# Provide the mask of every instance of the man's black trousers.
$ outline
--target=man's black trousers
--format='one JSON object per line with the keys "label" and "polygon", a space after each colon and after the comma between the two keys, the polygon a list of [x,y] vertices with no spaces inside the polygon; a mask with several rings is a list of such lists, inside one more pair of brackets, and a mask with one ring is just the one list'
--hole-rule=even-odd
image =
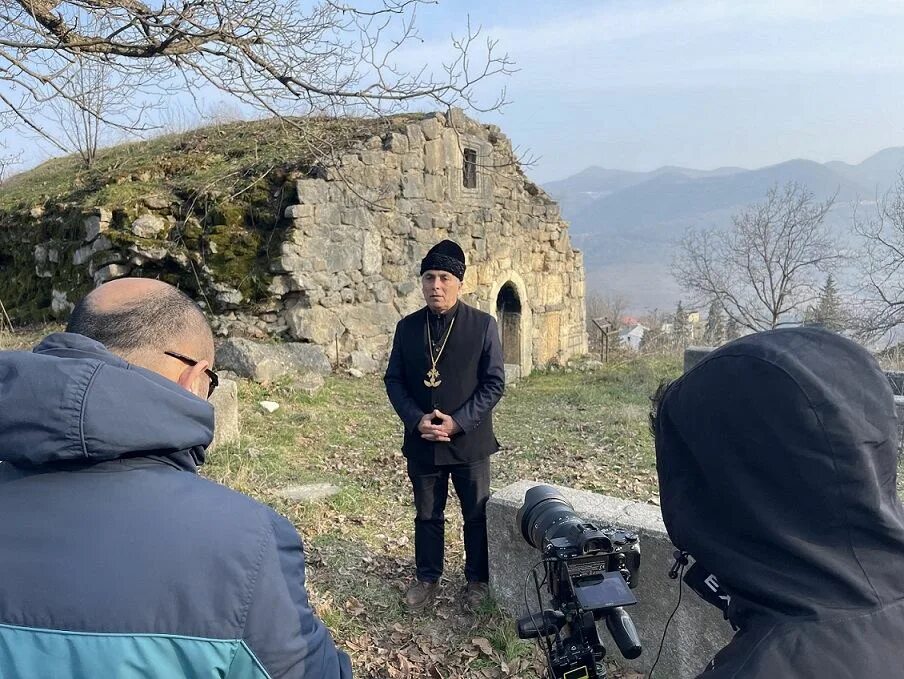
{"label": "man's black trousers", "polygon": [[448,484],[450,476],[460,502],[464,521],[465,575],[467,582],[487,582],[489,578],[486,521],[486,504],[489,496],[490,464],[489,458],[469,463],[438,466],[421,462],[408,458],[408,474],[413,486],[416,513],[415,534],[416,578],[424,582],[436,582],[443,573],[445,507],[448,495]]}

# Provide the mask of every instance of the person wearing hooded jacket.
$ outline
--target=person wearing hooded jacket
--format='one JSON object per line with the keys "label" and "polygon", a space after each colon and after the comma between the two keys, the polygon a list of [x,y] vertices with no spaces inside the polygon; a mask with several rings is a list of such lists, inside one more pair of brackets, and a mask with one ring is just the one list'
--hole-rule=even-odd
{"label": "person wearing hooded jacket", "polygon": [[350,679],[350,662],[312,611],[305,589],[303,545],[291,524],[268,507],[197,475],[213,433],[214,412],[207,400],[215,384],[212,335],[202,312],[188,297],[165,283],[146,279],[120,279],[97,288],[74,309],[67,332],[49,335],[31,352],[0,352],[0,677],[7,679],[50,677],[57,679],[216,677],[231,679]]}
{"label": "person wearing hooded jacket", "polygon": [[726,615],[738,632],[699,676],[707,679],[812,678],[851,679],[865,677],[904,678],[904,512],[896,490],[896,462],[899,436],[892,393],[887,378],[867,350],[838,335],[815,327],[772,330],[744,337],[719,348],[657,396],[653,419],[663,519],[672,542],[715,576],[730,598]]}

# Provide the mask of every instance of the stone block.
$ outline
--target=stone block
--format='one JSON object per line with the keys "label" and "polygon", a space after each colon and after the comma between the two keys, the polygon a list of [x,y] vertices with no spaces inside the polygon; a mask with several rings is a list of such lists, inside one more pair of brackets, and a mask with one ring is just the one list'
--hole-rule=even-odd
{"label": "stone block", "polygon": [[379,369],[379,363],[368,353],[360,350],[356,350],[351,352],[349,359],[349,367],[362,373],[376,373]]}
{"label": "stone block", "polygon": [[157,238],[169,225],[168,221],[164,218],[158,215],[149,213],[139,217],[130,225],[130,230],[134,235],[144,238]]}
{"label": "stone block", "polygon": [[126,264],[112,263],[101,268],[93,273],[94,286],[98,286],[108,281],[126,276],[131,272],[131,266]]}
{"label": "stone block", "polygon": [[434,117],[429,117],[420,122],[420,126],[423,134],[426,140],[437,140],[442,134],[444,127],[443,123]]}
{"label": "stone block", "polygon": [[324,307],[330,309],[334,309],[339,306],[340,306],[342,302],[342,298],[340,292],[333,292],[323,296],[319,303]]}
{"label": "stone block", "polygon": [[149,261],[162,261],[169,253],[168,249],[164,246],[160,245],[146,245],[142,243],[133,243],[128,246],[128,251],[136,256]]}
{"label": "stone block", "polygon": [[392,331],[400,317],[393,305],[386,303],[376,303],[378,304],[362,305],[348,308],[343,314],[342,323],[352,336],[358,338],[372,337]]}
{"label": "stone block", "polygon": [[424,181],[424,177],[422,173],[415,171],[408,171],[402,177],[401,188],[402,186],[402,197],[411,199],[425,198]]}
{"label": "stone block", "polygon": [[324,249],[316,248],[312,243],[312,250],[321,252],[326,262],[328,272],[344,272],[358,270],[362,267],[363,243],[347,238],[341,238],[330,244],[321,244]]}
{"label": "stone block", "polygon": [[426,171],[430,173],[437,174],[442,173],[445,168],[445,157],[442,139],[435,139],[426,142],[424,153],[424,166]]}
{"label": "stone block", "polygon": [[372,223],[371,215],[369,210],[363,207],[355,207],[351,208],[345,208],[340,210],[340,224],[351,226],[361,230],[365,230],[371,227]]}
{"label": "stone block", "polygon": [[396,215],[393,220],[390,229],[393,234],[405,236],[410,234],[412,229],[411,219],[405,216]]}
{"label": "stone block", "polygon": [[408,138],[409,146],[409,150],[421,150],[426,140],[422,129],[420,125],[416,123],[412,123],[407,125],[406,126],[406,134]]}
{"label": "stone block", "polygon": [[72,260],[74,266],[81,266],[88,262],[94,255],[100,252],[112,249],[112,242],[105,236],[100,236],[92,242],[79,248],[73,253]]}
{"label": "stone block", "polygon": [[240,425],[238,391],[237,383],[233,380],[220,377],[219,384],[209,400],[215,411],[215,425],[213,441],[208,448],[209,453],[223,444],[238,443],[240,439]]}
{"label": "stone block", "polygon": [[67,316],[71,312],[74,307],[74,303],[70,302],[66,292],[58,290],[54,288],[51,293],[51,310],[53,315],[57,318],[61,318]]}
{"label": "stone block", "polygon": [[335,495],[341,491],[341,487],[328,483],[316,483],[310,484],[291,486],[275,491],[278,496],[288,500],[305,503],[310,503],[319,502]]}
{"label": "stone block", "polygon": [[296,377],[301,374],[311,373],[323,375],[331,373],[331,365],[322,348],[313,344],[292,342],[293,343],[271,344],[261,343],[241,338],[225,340],[216,348],[216,366],[261,383],[269,382],[285,377]]}
{"label": "stone block", "polygon": [[304,373],[291,380],[290,387],[293,391],[298,391],[304,393],[308,396],[314,396],[321,390],[325,383],[323,376],[317,373]]}
{"label": "stone block", "polygon": [[296,182],[296,190],[299,204],[314,205],[329,202],[330,198],[330,186],[328,182],[322,179],[304,179]]}
{"label": "stone block", "polygon": [[364,232],[364,241],[362,251],[362,262],[361,273],[364,275],[373,275],[379,273],[382,267],[382,239],[380,233],[375,230],[368,230]]}
{"label": "stone block", "polygon": [[299,204],[297,205],[291,205],[286,208],[284,215],[287,219],[292,219],[294,220],[306,218],[314,218],[314,206],[309,204]]}
{"label": "stone block", "polygon": [[[447,130],[442,137],[444,158],[444,165],[449,169],[457,173],[461,172],[463,165],[463,151],[459,137],[454,130]],[[457,174],[460,182],[460,174]]]}
{"label": "stone block", "polygon": [[424,195],[427,200],[439,203],[444,200],[445,186],[444,177],[439,175],[426,175],[424,178]]}
{"label": "stone block", "polygon": [[86,217],[83,221],[86,241],[91,241],[103,232],[108,229],[112,220],[112,213],[107,208],[98,208],[93,215]]}
{"label": "stone block", "polygon": [[304,341],[312,342],[325,347],[332,347],[337,335],[341,335],[344,329],[337,314],[329,309],[319,305],[308,308],[295,307],[286,313],[286,320],[292,337]]}
{"label": "stone block", "polygon": [[328,225],[338,225],[341,223],[340,210],[337,205],[330,203],[316,205],[314,217],[318,225],[322,227]]}
{"label": "stone block", "polygon": [[[668,538],[657,507],[566,488],[559,488],[579,516],[591,521],[614,524],[637,532],[640,536],[641,564],[639,585],[633,590],[639,603],[625,608],[637,627],[644,651],[634,662],[623,659],[604,627],[601,636],[611,658],[635,671],[648,673],[655,657],[665,624],[673,610],[677,599],[677,583],[666,576],[673,562],[673,546]],[[487,526],[490,549],[490,585],[493,596],[503,610],[516,618],[525,612],[523,588],[527,574],[540,557],[540,552],[525,542],[516,523],[516,513],[523,502],[525,491],[537,483],[519,480],[493,494],[487,505]],[[670,625],[657,671],[660,677],[692,677],[701,672],[716,652],[731,640],[731,628],[717,609],[704,603],[689,592],[685,592],[682,603]]]}
{"label": "stone block", "polygon": [[374,295],[377,301],[381,303],[388,303],[392,301],[393,295],[393,286],[389,281],[383,280],[374,285],[373,290]]}
{"label": "stone block", "polygon": [[367,166],[377,166],[383,163],[384,154],[378,150],[367,150],[360,153],[361,161]]}
{"label": "stone block", "polygon": [[468,120],[462,109],[452,106],[446,114],[447,124],[460,132],[465,130],[468,124]]}
{"label": "stone block", "polygon": [[424,169],[424,157],[422,152],[419,151],[415,152],[409,152],[402,155],[400,167],[403,172],[415,171],[422,172]]}
{"label": "stone block", "polygon": [[409,149],[409,144],[407,135],[396,132],[392,132],[385,136],[383,142],[384,149],[397,153],[407,153]]}

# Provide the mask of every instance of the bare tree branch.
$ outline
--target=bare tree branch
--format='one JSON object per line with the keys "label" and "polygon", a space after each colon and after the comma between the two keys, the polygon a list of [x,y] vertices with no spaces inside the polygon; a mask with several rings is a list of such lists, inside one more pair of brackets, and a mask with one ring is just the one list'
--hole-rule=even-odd
{"label": "bare tree branch", "polygon": [[859,292],[862,302],[860,306],[859,330],[862,337],[873,339],[883,336],[904,323],[904,224],[904,175],[899,175],[895,186],[883,196],[877,196],[875,215],[862,218],[855,209],[853,221],[854,229],[861,239],[861,251],[858,259],[861,264],[864,282]]}
{"label": "bare tree branch", "polygon": [[815,201],[812,193],[793,182],[780,189],[776,186],[769,190],[765,200],[732,217],[732,225],[729,229],[689,230],[679,245],[672,267],[674,278],[692,294],[696,305],[718,304],[731,322],[754,331],[775,327],[795,314],[801,314],[818,295],[823,273],[829,272],[845,258],[823,221],[836,200],[834,196],[823,202]]}
{"label": "bare tree branch", "polygon": [[[483,83],[514,71],[512,62],[491,39],[483,42],[480,29],[467,24],[463,35],[451,38],[452,57],[445,64],[400,65],[402,51],[421,42],[415,23],[419,10],[434,0],[380,0],[351,4],[325,0],[311,4],[285,0],[181,0],[147,4],[136,0],[0,0],[0,89],[5,81],[10,86],[0,104],[0,112],[13,112],[22,124],[48,135],[33,111],[33,105],[62,100],[98,119],[96,107],[84,102],[84,92],[72,93],[78,72],[89,65],[103,70],[126,91],[139,92],[142,85],[155,83],[159,89],[189,91],[208,84],[260,110],[285,116],[368,112],[380,114],[397,112],[419,101],[444,109],[454,105],[485,112],[505,103],[504,89],[498,98],[482,102]],[[111,114],[103,123],[130,129],[130,122]],[[25,98],[18,105],[9,94],[12,89]]]}

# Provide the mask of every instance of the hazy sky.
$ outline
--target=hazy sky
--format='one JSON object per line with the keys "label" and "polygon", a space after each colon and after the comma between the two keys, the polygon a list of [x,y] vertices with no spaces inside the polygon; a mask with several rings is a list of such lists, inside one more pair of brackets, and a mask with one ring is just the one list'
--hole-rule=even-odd
{"label": "hazy sky", "polygon": [[[482,116],[500,124],[513,141],[542,157],[529,173],[540,182],[561,178],[591,165],[639,171],[672,164],[708,169],[723,165],[760,166],[798,157],[822,161],[835,159],[858,162],[881,148],[904,144],[904,2],[729,1],[530,2],[515,0],[499,2],[446,2],[421,16],[432,34],[449,33],[467,13],[517,61],[520,69],[507,83],[512,103],[499,115]],[[426,55],[441,49],[430,41],[421,48]]]}
{"label": "hazy sky", "polygon": [[[858,162],[881,148],[904,144],[904,1],[839,2],[707,0],[671,1],[442,0],[437,7],[425,8],[417,18],[424,43],[401,54],[409,63],[436,62],[446,53],[449,33],[460,34],[468,17],[515,59],[520,70],[505,82],[512,103],[500,113],[479,115],[481,120],[498,123],[517,145],[540,157],[528,173],[539,182],[565,177],[590,165],[642,171],[670,163],[706,169],[724,165],[760,166],[797,157]],[[22,148],[22,143],[4,134],[7,145]]]}

